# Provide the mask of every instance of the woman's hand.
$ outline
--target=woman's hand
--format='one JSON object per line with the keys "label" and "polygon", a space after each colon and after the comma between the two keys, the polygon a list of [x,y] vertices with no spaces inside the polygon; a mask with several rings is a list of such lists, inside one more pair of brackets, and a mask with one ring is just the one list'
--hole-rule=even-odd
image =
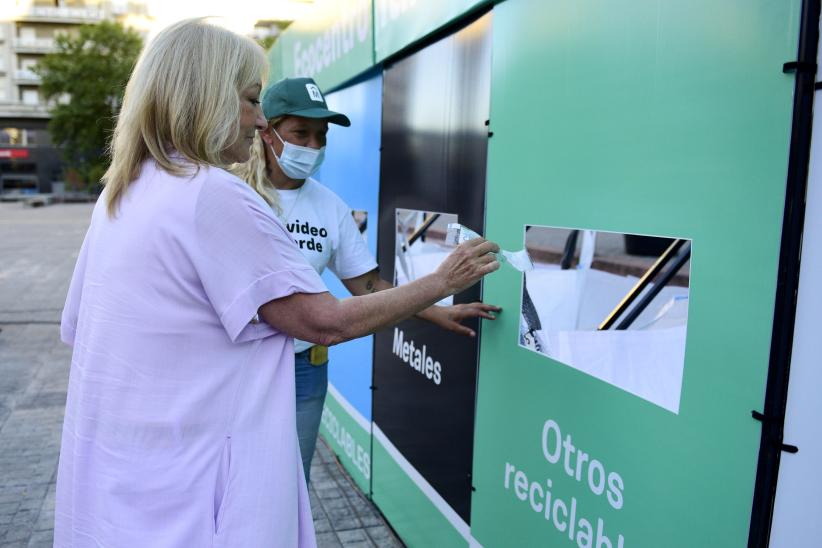
{"label": "woman's hand", "polygon": [[499,253],[499,246],[495,243],[479,237],[462,243],[440,264],[434,274],[441,279],[444,286],[444,296],[456,294],[468,288],[484,276],[498,269],[500,264],[492,253]]}
{"label": "woman's hand", "polygon": [[479,302],[472,302],[474,303],[451,305],[453,306],[440,306],[434,305],[418,313],[416,317],[430,322],[443,329],[451,331],[470,337],[475,337],[476,333],[471,329],[461,323],[463,320],[478,317],[490,320],[495,320],[496,316],[492,313],[503,311],[500,307]]}

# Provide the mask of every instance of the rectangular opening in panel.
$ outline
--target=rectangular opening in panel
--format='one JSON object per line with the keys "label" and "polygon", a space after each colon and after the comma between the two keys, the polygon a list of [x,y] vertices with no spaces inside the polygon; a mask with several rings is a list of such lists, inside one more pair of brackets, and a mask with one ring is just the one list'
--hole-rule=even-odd
{"label": "rectangular opening in panel", "polygon": [[683,238],[666,238],[581,229],[572,229],[525,225],[524,244],[536,268],[523,274],[519,344],[524,347],[588,374],[673,412],[678,414],[683,372],[688,315],[691,240]]}

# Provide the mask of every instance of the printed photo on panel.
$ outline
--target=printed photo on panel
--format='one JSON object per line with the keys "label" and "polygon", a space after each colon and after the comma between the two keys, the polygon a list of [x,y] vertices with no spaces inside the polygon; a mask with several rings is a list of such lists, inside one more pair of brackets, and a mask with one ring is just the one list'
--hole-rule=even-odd
{"label": "printed photo on panel", "polygon": [[[434,272],[441,262],[453,251],[453,247],[445,244],[448,224],[457,222],[459,217],[455,214],[396,208],[396,231],[394,284],[398,286]],[[453,305],[453,295],[436,303],[440,305]]]}

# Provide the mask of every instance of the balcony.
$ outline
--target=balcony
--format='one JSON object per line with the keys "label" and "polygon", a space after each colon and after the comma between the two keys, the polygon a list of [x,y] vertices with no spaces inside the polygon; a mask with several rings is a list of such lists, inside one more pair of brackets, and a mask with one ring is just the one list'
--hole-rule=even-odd
{"label": "balcony", "polygon": [[37,85],[41,83],[41,79],[39,75],[30,70],[26,69],[18,69],[14,71],[14,79],[18,85],[23,85],[28,84]]}
{"label": "balcony", "polygon": [[0,118],[28,118],[49,119],[50,115],[48,106],[43,104],[31,105],[27,105],[20,102],[10,102],[0,101]]}
{"label": "balcony", "polygon": [[48,38],[17,38],[12,41],[15,52],[20,53],[42,53],[44,54],[56,51],[56,43],[54,39]]}
{"label": "balcony", "polygon": [[103,20],[105,15],[104,11],[96,8],[64,7],[33,6],[18,16],[18,20],[23,21],[71,24],[95,23]]}

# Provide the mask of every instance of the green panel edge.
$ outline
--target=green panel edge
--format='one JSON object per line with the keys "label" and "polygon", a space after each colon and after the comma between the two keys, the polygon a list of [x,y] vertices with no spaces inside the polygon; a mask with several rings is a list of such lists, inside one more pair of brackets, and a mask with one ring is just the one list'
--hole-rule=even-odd
{"label": "green panel edge", "polygon": [[375,425],[375,434],[372,438],[373,442],[372,466],[374,470],[372,484],[372,499],[405,544],[411,548],[427,548],[435,546],[439,548],[460,547],[468,546],[468,542],[430,500],[419,486],[404,470],[381,440],[382,436]]}
{"label": "green panel edge", "polygon": [[331,385],[324,406],[321,423],[320,434],[335,454],[345,469],[363,493],[369,496],[371,491],[371,434],[370,429],[365,429],[345,407],[352,408],[347,402],[341,401]]}

